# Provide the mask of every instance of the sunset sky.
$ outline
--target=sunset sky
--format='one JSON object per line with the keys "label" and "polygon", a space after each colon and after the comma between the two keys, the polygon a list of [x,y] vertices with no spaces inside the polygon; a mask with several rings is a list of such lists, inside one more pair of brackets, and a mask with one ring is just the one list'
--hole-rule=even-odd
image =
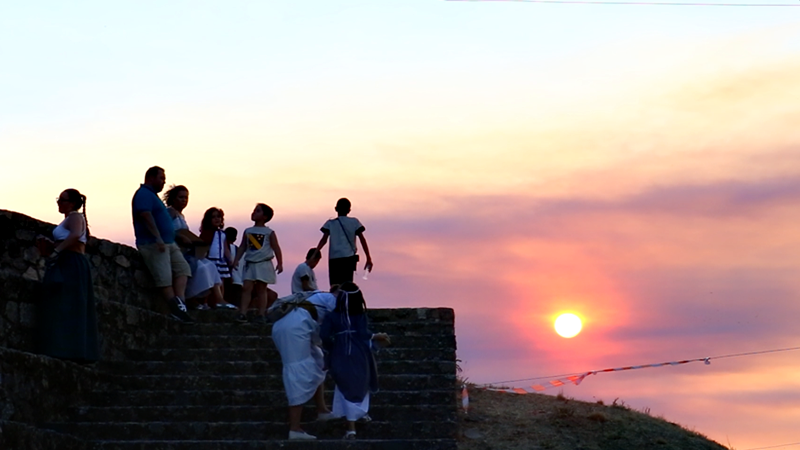
{"label": "sunset sky", "polygon": [[[58,223],[55,197],[70,186],[88,195],[87,212],[93,235],[133,245],[129,200],[150,165],[165,167],[168,183],[185,184],[190,189],[189,225],[196,230],[206,207],[223,207],[227,224],[243,229],[256,202],[268,203],[277,211],[272,223],[291,270],[315,243],[339,196],[353,200],[353,215],[364,222],[376,269],[362,285],[371,307],[455,307],[459,357],[469,382],[486,383],[614,367],[800,346],[800,30],[800,7],[647,6],[542,4],[523,2],[453,2],[434,0],[294,1],[187,1],[3,2],[0,7],[0,207]],[[623,401],[741,450],[800,442],[800,350],[593,376],[563,394],[585,400]],[[584,320],[583,332],[570,340],[555,335],[552,322],[560,312],[574,312]],[[289,292],[290,270],[275,285],[281,295]],[[328,279],[324,262],[317,270],[319,279]]]}

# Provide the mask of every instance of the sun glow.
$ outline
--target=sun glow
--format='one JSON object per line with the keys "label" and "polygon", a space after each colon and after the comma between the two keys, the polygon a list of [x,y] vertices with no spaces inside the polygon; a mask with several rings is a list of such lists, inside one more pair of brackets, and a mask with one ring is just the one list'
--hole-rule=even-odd
{"label": "sun glow", "polygon": [[582,324],[581,320],[577,315],[569,313],[559,315],[555,322],[554,326],[557,334],[565,338],[571,338],[579,334],[582,328]]}

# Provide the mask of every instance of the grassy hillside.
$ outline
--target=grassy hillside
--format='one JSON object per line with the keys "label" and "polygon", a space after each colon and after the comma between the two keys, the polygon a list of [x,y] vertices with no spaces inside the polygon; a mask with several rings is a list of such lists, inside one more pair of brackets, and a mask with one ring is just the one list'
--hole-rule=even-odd
{"label": "grassy hillside", "polygon": [[469,389],[470,401],[469,412],[460,414],[461,435],[458,450],[522,449],[531,450],[692,450],[726,450],[723,446],[706,438],[698,433],[684,429],[678,425],[642,412],[635,411],[618,402],[608,405],[578,401],[563,397],[538,394],[518,395],[482,390],[473,387]]}

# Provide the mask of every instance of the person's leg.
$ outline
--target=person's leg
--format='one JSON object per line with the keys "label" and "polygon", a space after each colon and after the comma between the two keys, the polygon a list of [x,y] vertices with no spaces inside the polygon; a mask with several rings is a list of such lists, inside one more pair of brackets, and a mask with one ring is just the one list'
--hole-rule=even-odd
{"label": "person's leg", "polygon": [[243,282],[242,293],[239,311],[239,320],[246,320],[246,318],[252,295],[254,280],[246,280]]}
{"label": "person's leg", "polygon": [[176,244],[172,243],[170,244],[166,244],[166,249],[164,253],[168,255],[172,276],[172,285],[174,290],[174,294],[183,301],[185,300],[186,287],[188,279],[192,275],[191,268],[184,257],[179,248]]}
{"label": "person's leg", "polygon": [[267,286],[264,282],[256,281],[254,285],[256,305],[255,305],[258,309],[258,315],[262,317],[264,316],[266,308],[266,294]]}
{"label": "person's leg", "polygon": [[175,296],[175,292],[172,285],[168,286],[167,286],[160,288],[162,294],[162,298],[167,301],[168,301],[172,300]]}
{"label": "person's leg", "polygon": [[173,278],[173,283],[174,295],[178,297],[183,301],[185,298],[186,286],[188,281],[188,277],[184,275]]}
{"label": "person's leg", "polygon": [[324,384],[320,384],[320,385],[315,392],[314,397],[315,402],[317,409],[318,414],[328,414],[331,412],[327,406],[325,402],[324,393]]}
{"label": "person's leg", "polygon": [[303,431],[300,425],[301,421],[301,417],[303,405],[297,405],[293,406],[289,406],[289,417],[290,431],[303,432]]}
{"label": "person's leg", "polygon": [[[163,297],[169,308],[170,315],[177,320],[189,323],[194,322],[186,312],[186,308],[181,298],[177,297],[174,287],[173,273],[175,271],[170,258],[171,250],[159,251],[156,244],[147,244],[137,247],[145,264],[153,279],[155,287],[158,287]],[[179,254],[187,272],[190,273],[190,269],[180,253]],[[186,275],[185,271],[178,275]]]}
{"label": "person's leg", "polygon": [[266,312],[267,306],[267,284],[260,281],[256,281],[253,288],[254,292],[253,298],[255,299],[255,305],[258,310],[258,316],[256,317],[256,321],[261,323],[265,323],[264,313]]}
{"label": "person's leg", "polygon": [[346,276],[347,275],[343,274],[345,268],[343,262],[347,258],[336,258],[332,259],[329,259],[328,263],[329,281],[330,286],[342,284]]}
{"label": "person's leg", "polygon": [[221,285],[217,284],[211,287],[207,302],[208,305],[213,308],[225,303],[223,297],[222,298]]}
{"label": "person's leg", "polygon": [[278,298],[278,294],[274,290],[267,288],[266,291],[267,300],[266,304],[266,308],[268,308],[272,306]]}

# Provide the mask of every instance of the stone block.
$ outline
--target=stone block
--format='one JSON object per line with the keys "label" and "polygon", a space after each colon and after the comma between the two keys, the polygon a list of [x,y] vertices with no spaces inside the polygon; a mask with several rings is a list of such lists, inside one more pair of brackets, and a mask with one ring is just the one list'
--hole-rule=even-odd
{"label": "stone block", "polygon": [[94,290],[95,298],[98,299],[102,299],[106,300],[109,298],[109,294],[107,289],[95,282],[94,286]]}
{"label": "stone block", "polygon": [[117,250],[115,244],[109,241],[105,240],[99,240],[99,251],[103,256],[110,257],[116,254]]}
{"label": "stone block", "polygon": [[34,281],[38,281],[40,279],[39,276],[39,272],[33,267],[28,267],[26,271],[23,273],[22,278],[28,280]]}
{"label": "stone block", "polygon": [[23,327],[27,328],[31,328],[34,326],[35,314],[35,305],[31,303],[20,303],[18,307],[19,320],[19,324]]}
{"label": "stone block", "polygon": [[22,252],[23,259],[31,263],[37,263],[41,257],[41,256],[38,250],[35,246],[29,246],[31,247],[24,248]]}
{"label": "stone block", "polygon": [[8,302],[5,307],[5,318],[9,321],[13,323],[19,323],[19,304],[16,302]]}
{"label": "stone block", "polygon": [[19,241],[33,242],[37,234],[36,231],[27,229],[19,229],[15,231],[15,236]]}
{"label": "stone block", "polygon": [[118,265],[125,268],[129,268],[131,266],[130,262],[126,256],[122,255],[118,255],[114,258],[114,262]]}

